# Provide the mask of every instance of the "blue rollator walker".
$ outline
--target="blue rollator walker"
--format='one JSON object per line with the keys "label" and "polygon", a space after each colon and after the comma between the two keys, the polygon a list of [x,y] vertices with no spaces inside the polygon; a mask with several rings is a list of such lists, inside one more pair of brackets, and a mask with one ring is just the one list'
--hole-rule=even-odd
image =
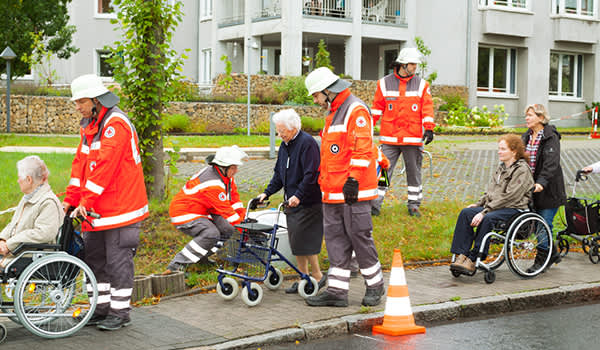
{"label": "blue rollator walker", "polygon": [[218,254],[223,263],[217,270],[218,275],[217,293],[226,300],[233,300],[239,292],[240,288],[233,276],[242,280],[242,298],[245,304],[253,307],[261,302],[263,295],[262,287],[256,282],[263,282],[268,289],[275,290],[279,288],[283,281],[283,274],[279,269],[273,266],[273,262],[282,261],[297,272],[301,279],[298,288],[298,293],[304,298],[316,295],[319,287],[316,279],[307,274],[303,273],[277,249],[279,241],[277,235],[278,229],[286,229],[278,223],[283,208],[287,205],[287,201],[279,204],[276,213],[277,218],[272,225],[258,222],[254,219],[249,219],[250,209],[256,205],[258,198],[251,199],[246,208],[246,218],[244,222],[235,226],[241,233],[236,233],[224,243]]}

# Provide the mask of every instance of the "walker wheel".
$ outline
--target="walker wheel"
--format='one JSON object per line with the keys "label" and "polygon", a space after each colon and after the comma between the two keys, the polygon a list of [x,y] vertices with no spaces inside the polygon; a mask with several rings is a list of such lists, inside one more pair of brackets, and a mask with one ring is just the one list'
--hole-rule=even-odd
{"label": "walker wheel", "polygon": [[304,279],[302,279],[299,283],[298,288],[298,292],[301,297],[305,298],[316,295],[318,293],[319,289],[317,280],[313,277],[311,275],[310,280],[310,282]]}
{"label": "walker wheel", "polygon": [[563,257],[567,255],[569,251],[569,243],[566,239],[561,237],[558,242],[558,245],[560,256]]}
{"label": "walker wheel", "polygon": [[233,278],[229,277],[224,277],[220,283],[217,283],[217,292],[223,299],[228,300],[232,300],[238,295],[239,291],[239,287],[237,283]]}
{"label": "walker wheel", "polygon": [[258,305],[262,301],[263,295],[263,291],[261,287],[256,283],[252,282],[248,286],[244,286],[242,290],[242,299],[244,303],[251,307]]}
{"label": "walker wheel", "polygon": [[279,288],[282,284],[283,280],[283,275],[281,271],[277,268],[272,268],[268,273],[267,277],[264,283],[267,288],[271,290],[275,290]]}
{"label": "walker wheel", "polygon": [[490,284],[494,282],[496,277],[496,275],[494,271],[487,271],[484,275],[484,279],[487,284]]}
{"label": "walker wheel", "polygon": [[599,260],[600,262],[600,257],[598,245],[595,243],[590,247],[588,255],[590,260],[593,264],[598,264]]}
{"label": "walker wheel", "polygon": [[4,342],[7,336],[7,330],[5,326],[6,325],[0,324],[0,343]]}

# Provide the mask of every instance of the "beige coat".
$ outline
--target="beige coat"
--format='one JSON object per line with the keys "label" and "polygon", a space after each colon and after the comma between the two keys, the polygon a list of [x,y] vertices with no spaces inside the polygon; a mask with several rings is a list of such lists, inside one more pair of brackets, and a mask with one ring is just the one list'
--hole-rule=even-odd
{"label": "beige coat", "polygon": [[523,159],[515,161],[508,169],[502,161],[489,183],[487,191],[477,204],[477,206],[484,207],[483,214],[492,211],[503,208],[527,209],[532,195],[531,189],[533,188],[534,182],[529,164]]}
{"label": "beige coat", "polygon": [[[0,233],[0,239],[5,240],[9,250],[12,251],[21,243],[54,243],[64,217],[62,206],[59,200],[53,192],[48,184],[43,184],[39,189],[28,201],[24,196],[19,203],[15,212],[10,222]],[[4,267],[8,262],[14,258],[11,253],[0,260],[0,266]]]}

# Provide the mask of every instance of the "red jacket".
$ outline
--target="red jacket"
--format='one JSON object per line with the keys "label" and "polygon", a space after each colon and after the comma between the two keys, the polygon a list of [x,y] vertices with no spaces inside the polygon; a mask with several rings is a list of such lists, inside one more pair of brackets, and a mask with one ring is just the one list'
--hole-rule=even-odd
{"label": "red jacket", "polygon": [[202,217],[209,218],[211,214],[220,215],[233,225],[240,223],[244,219],[245,213],[243,204],[240,200],[236,185],[233,178],[225,177],[216,167],[210,166],[205,168],[190,178],[184,186],[174,197],[170,205],[169,212],[172,224],[177,226],[194,220]]}
{"label": "red jacket", "polygon": [[378,82],[372,110],[374,126],[381,117],[380,142],[385,144],[398,145],[422,145],[423,130],[433,130],[435,126],[433,114],[433,103],[429,85],[425,80],[415,75],[403,79],[395,73],[381,78]]}
{"label": "red jacket", "polygon": [[101,218],[91,220],[93,227],[84,222],[82,229],[86,231],[97,231],[126,226],[141,221],[149,215],[145,184],[138,144],[138,137],[134,127],[123,111],[116,107],[109,109],[102,107],[97,119],[86,118],[82,119],[81,140],[72,164],[71,178],[67,190],[65,201],[72,206],[77,206],[81,203],[87,209],[100,214]]}
{"label": "red jacket", "polygon": [[352,177],[359,181],[359,188],[358,201],[364,201],[373,199],[377,197],[377,177],[376,173],[377,159],[377,149],[373,142],[371,117],[367,106],[359,99],[350,93],[348,88],[337,95],[332,104],[330,114],[326,119],[325,125],[322,134],[321,156],[319,182],[323,196],[323,203],[344,203],[342,188],[348,177]]}

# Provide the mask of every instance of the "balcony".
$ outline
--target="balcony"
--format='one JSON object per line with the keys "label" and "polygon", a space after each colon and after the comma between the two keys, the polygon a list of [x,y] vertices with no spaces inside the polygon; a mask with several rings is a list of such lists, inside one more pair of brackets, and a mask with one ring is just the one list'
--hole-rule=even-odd
{"label": "balcony", "polygon": [[280,0],[261,0],[261,7],[259,11],[252,16],[254,20],[258,19],[263,20],[261,19],[281,18],[281,5]]}
{"label": "balcony", "polygon": [[225,17],[221,17],[218,21],[218,26],[219,28],[243,24],[244,22],[244,16],[245,6],[244,0],[222,0],[222,5],[223,13],[227,14],[229,15]]}
{"label": "balcony", "polygon": [[349,1],[341,0],[311,0],[305,2],[303,6],[303,15],[308,16],[319,16],[333,18],[342,18],[351,19],[351,11]]}
{"label": "balcony", "polygon": [[598,42],[598,33],[600,32],[599,21],[595,20],[584,20],[575,18],[561,17],[555,17],[553,20],[554,40],[558,41],[579,43],[594,44]]}
{"label": "balcony", "polygon": [[363,23],[384,24],[406,24],[405,9],[406,0],[363,0],[362,17]]}
{"label": "balcony", "polygon": [[534,19],[533,13],[526,10],[518,11],[514,11],[505,6],[490,6],[481,10],[482,14],[482,28],[484,34],[491,34],[504,35],[518,37],[530,37],[533,35]]}

